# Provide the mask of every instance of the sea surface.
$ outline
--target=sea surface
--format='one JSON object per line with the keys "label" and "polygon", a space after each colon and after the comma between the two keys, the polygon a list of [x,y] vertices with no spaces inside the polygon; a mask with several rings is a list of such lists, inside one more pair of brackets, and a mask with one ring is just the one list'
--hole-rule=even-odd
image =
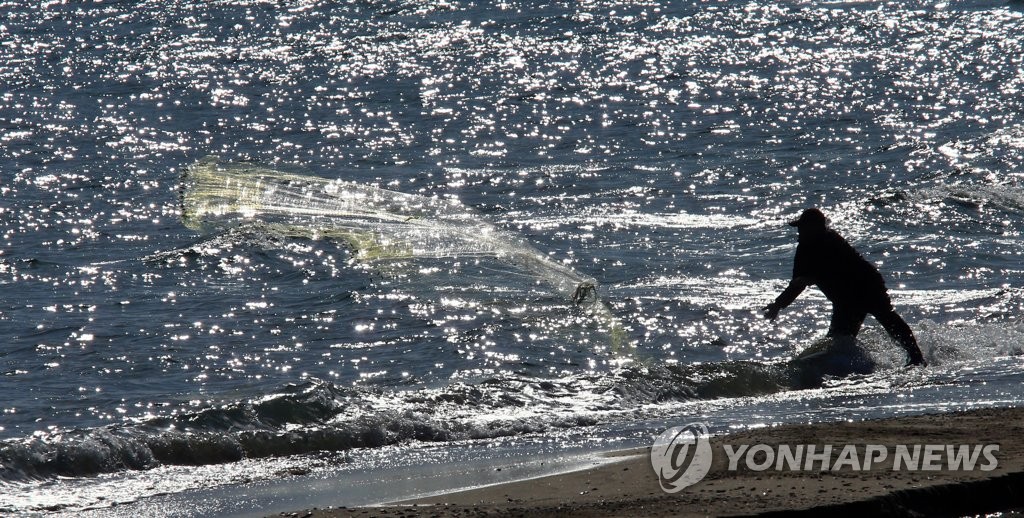
{"label": "sea surface", "polygon": [[[315,489],[325,505],[366,504],[426,489],[417,484],[457,462],[493,473],[495,459],[538,459],[649,444],[665,427],[704,419],[715,433],[785,422],[826,422],[1023,404],[1024,400],[1024,6],[1020,1],[879,2],[457,1],[0,1],[0,513],[123,513],[169,498],[221,504],[149,507],[165,514],[256,513],[307,506]],[[602,313],[578,306],[530,272],[495,255],[464,248],[447,255],[364,259],[349,241],[281,233],[257,224],[195,230],[182,222],[182,175],[207,156],[413,195],[456,205],[582,277],[595,279]],[[904,370],[902,352],[870,317],[859,339],[878,365],[874,373],[799,385],[786,375],[787,362],[823,339],[830,315],[829,302],[811,288],[773,324],[759,314],[788,282],[797,235],[785,222],[814,205],[885,275],[896,309],[910,323],[931,366]],[[297,501],[241,503],[240,493],[281,494],[285,482],[302,489]]]}

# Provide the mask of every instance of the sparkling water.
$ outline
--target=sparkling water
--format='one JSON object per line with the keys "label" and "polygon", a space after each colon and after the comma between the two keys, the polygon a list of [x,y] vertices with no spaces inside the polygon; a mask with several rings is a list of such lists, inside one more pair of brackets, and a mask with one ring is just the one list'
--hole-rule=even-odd
{"label": "sparkling water", "polygon": [[[501,442],[510,450],[551,440],[584,449],[650,441],[667,426],[702,416],[718,431],[770,423],[823,421],[1020,404],[1024,365],[1022,233],[1024,222],[1024,7],[1014,2],[546,2],[285,2],[2,2],[0,15],[0,513],[103,507],[152,495],[296,476],[330,465],[380,466],[397,447],[407,457]],[[519,266],[469,249],[428,257],[362,257],[352,241],[244,224],[197,230],[182,222],[180,175],[209,154],[227,163],[245,163],[457,204],[581,278],[593,279],[609,315],[599,319]],[[785,221],[814,205],[885,275],[896,309],[914,329],[931,367],[904,371],[902,352],[870,318],[859,339],[878,366],[872,375],[825,379],[819,389],[792,385],[787,362],[824,337],[831,309],[819,292],[810,289],[773,324],[758,312],[786,286],[797,236]]]}

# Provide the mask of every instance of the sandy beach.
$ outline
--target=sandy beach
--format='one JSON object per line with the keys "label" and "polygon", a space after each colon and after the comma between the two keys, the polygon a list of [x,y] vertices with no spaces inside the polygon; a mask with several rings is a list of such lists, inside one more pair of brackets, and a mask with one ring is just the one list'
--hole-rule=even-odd
{"label": "sandy beach", "polygon": [[[353,516],[718,516],[793,514],[863,515],[869,513],[943,515],[964,515],[1013,510],[1024,508],[1024,409],[993,409],[858,422],[782,426],[752,430],[711,438],[713,458],[710,472],[701,481],[674,494],[665,494],[651,465],[649,449],[618,452],[610,458],[596,459],[594,468],[406,501],[380,507],[315,509],[280,514],[284,516],[320,517]],[[855,445],[864,459],[866,445],[884,445],[890,456],[865,470],[844,466],[838,470],[776,470],[774,465],[763,471],[753,471],[740,459],[731,470],[725,446],[734,454],[743,445],[766,445],[776,450],[779,445],[834,445],[833,462],[844,445]],[[985,457],[981,456],[974,470],[950,470],[944,460],[938,470],[893,469],[896,445],[906,445],[910,452],[914,445],[999,446],[994,455],[998,465],[992,470],[981,470]]]}

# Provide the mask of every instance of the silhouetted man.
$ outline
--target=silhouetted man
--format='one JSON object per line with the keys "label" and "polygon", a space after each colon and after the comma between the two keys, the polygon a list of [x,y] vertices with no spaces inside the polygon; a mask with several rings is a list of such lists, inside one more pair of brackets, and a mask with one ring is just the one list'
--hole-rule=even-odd
{"label": "silhouetted man", "polygon": [[871,314],[906,351],[909,357],[908,365],[927,365],[909,326],[893,309],[883,278],[876,268],[862,257],[843,237],[828,227],[828,221],[820,210],[811,207],[789,224],[798,228],[799,240],[794,261],[793,276],[788,286],[777,299],[765,308],[765,319],[774,320],[780,310],[790,305],[807,286],[816,285],[833,304],[833,313],[828,337],[857,336],[867,314]]}

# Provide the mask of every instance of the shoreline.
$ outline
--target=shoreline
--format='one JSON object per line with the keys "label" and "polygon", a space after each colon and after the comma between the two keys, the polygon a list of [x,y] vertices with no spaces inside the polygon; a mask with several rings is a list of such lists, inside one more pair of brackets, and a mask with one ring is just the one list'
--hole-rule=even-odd
{"label": "shoreline", "polygon": [[[977,514],[1024,508],[1024,431],[1024,408],[997,408],[852,422],[788,425],[756,429],[710,438],[713,459],[709,473],[699,482],[673,495],[663,492],[650,462],[649,448],[620,451],[595,460],[596,465],[579,470],[429,496],[374,507],[314,509],[272,516],[326,517],[357,516],[653,516],[817,514],[825,512],[846,516],[870,513]],[[741,445],[766,445],[778,451],[780,445],[836,445],[831,461],[835,462],[843,445],[855,445],[865,459],[865,445],[884,445],[891,456],[897,445],[999,445],[994,455],[998,465],[989,471],[981,471],[986,459],[980,455],[974,470],[922,470],[893,469],[892,460],[854,469],[847,465],[838,470],[776,470],[774,465],[763,471],[754,471],[738,459],[738,469],[729,469],[727,444],[734,455]]]}

